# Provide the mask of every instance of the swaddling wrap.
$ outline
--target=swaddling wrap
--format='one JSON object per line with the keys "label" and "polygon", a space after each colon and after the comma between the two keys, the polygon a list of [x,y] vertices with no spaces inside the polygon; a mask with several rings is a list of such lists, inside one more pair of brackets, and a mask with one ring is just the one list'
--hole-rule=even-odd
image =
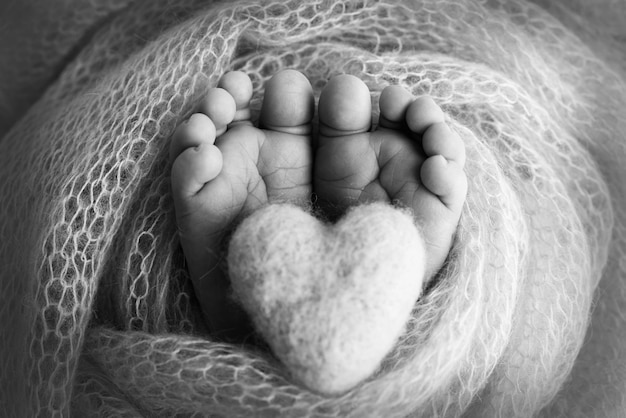
{"label": "swaddling wrap", "polygon": [[[82,36],[49,87],[0,141],[0,261],[0,327],[4,341],[0,349],[0,404],[5,416],[62,415],[91,416],[351,416],[356,417],[455,416],[618,417],[626,410],[626,77],[624,1],[605,1],[589,6],[563,1],[540,5],[515,0],[473,1],[294,1],[224,2],[164,1],[100,2],[98,8],[117,11]],[[371,88],[373,104],[384,86],[397,83],[417,95],[430,94],[444,110],[450,126],[460,134],[467,149],[468,196],[451,253],[437,280],[416,303],[405,332],[375,375],[340,397],[317,395],[291,380],[280,364],[264,354],[206,338],[185,269],[173,215],[167,152],[173,128],[192,113],[203,93],[229,68],[248,72],[258,93],[266,80],[282,68],[297,68],[309,77],[317,95],[331,75],[346,72],[358,76]],[[86,25],[74,14],[77,31]]]}

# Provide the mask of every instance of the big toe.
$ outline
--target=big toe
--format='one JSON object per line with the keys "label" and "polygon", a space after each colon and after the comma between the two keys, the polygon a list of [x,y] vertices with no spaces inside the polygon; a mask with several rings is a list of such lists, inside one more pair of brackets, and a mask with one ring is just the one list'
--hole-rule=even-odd
{"label": "big toe", "polygon": [[295,70],[283,70],[275,75],[266,83],[259,123],[261,128],[297,135],[309,135],[312,129],[311,124],[314,113],[314,98],[311,85],[307,78],[301,73]]}
{"label": "big toe", "polygon": [[371,125],[371,101],[369,89],[363,81],[352,75],[340,75],[332,78],[324,88],[320,96],[318,109],[319,117],[319,134],[326,137],[336,137],[367,132]]}

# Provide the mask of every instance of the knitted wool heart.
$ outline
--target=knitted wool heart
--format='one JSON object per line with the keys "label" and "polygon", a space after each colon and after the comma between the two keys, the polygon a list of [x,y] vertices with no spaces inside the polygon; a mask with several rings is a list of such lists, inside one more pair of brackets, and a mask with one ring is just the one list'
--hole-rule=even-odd
{"label": "knitted wool heart", "polygon": [[314,391],[327,394],[337,394],[352,388],[374,373],[402,333],[411,311],[422,290],[423,270],[425,253],[422,238],[410,214],[386,204],[378,203],[355,207],[334,225],[324,223],[297,207],[290,205],[271,205],[253,214],[238,227],[230,242],[228,260],[229,273],[235,295],[279,360],[283,362],[292,377]]}

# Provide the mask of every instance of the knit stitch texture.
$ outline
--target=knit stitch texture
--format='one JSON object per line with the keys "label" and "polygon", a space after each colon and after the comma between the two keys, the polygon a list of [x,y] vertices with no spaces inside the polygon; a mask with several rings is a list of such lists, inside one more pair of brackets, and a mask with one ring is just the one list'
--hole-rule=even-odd
{"label": "knit stitch texture", "polygon": [[[203,0],[63,0],[54,8],[41,1],[36,24],[20,29],[32,32],[28,42],[3,43],[0,68],[0,132],[5,132],[0,141],[0,335],[1,416],[130,416],[447,417],[620,417],[626,409],[626,28],[625,0],[463,0],[310,0],[211,1]],[[469,192],[450,257],[436,284],[415,304],[406,332],[373,378],[338,398],[311,393],[288,379],[280,366],[267,355],[202,337],[203,328],[179,247],[171,197],[167,152],[172,132],[227,69],[248,72],[259,95],[266,80],[282,68],[296,68],[310,77],[316,96],[332,74],[349,73],[361,78],[372,91],[373,104],[386,84],[400,84],[416,95],[431,94],[466,145]]]}

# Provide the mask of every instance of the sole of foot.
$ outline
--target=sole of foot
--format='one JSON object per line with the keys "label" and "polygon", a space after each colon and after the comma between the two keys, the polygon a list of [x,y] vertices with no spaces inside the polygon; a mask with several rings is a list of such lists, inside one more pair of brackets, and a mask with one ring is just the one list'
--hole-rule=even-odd
{"label": "sole of foot", "polygon": [[318,203],[326,212],[340,214],[349,206],[365,202],[384,201],[410,208],[421,231],[426,245],[426,278],[432,277],[443,265],[451,247],[467,192],[467,179],[464,172],[465,148],[460,136],[449,127],[439,106],[428,96],[415,98],[406,90],[398,86],[389,86],[382,91],[379,99],[380,115],[378,127],[371,132],[371,102],[369,88],[359,79],[350,75],[341,75],[330,79],[321,94],[318,107],[319,119],[319,137],[315,157],[313,181]]}
{"label": "sole of foot", "polygon": [[173,135],[170,149],[172,187],[179,235],[196,295],[211,331],[221,333],[225,339],[237,338],[243,328],[244,316],[229,298],[229,280],[220,267],[222,259],[222,242],[231,224],[239,218],[268,203],[286,201],[304,205],[309,202],[311,193],[312,159],[311,137],[314,102],[311,86],[305,76],[295,70],[285,70],[275,75],[266,85],[258,127],[251,120],[250,102],[253,94],[252,84],[248,76],[240,72],[229,72],[222,77],[217,87],[209,90],[196,113],[178,127]]}

